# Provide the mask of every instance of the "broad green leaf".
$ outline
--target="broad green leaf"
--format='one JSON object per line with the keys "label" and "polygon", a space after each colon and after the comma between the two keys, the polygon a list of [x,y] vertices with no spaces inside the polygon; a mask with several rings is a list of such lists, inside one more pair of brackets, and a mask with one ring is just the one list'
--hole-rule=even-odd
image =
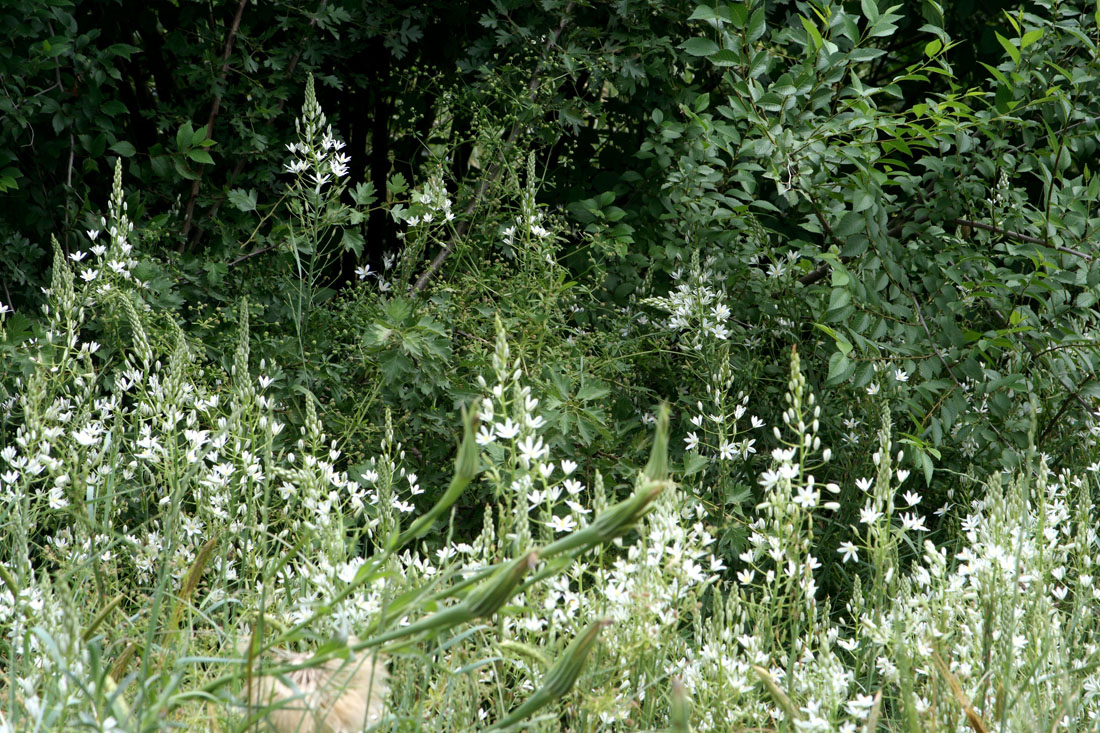
{"label": "broad green leaf", "polygon": [[829,360],[828,371],[826,382],[829,385],[835,385],[846,379],[851,366],[850,362],[845,354],[838,350],[832,354]]}
{"label": "broad green leaf", "polygon": [[111,145],[109,149],[113,151],[122,157],[127,158],[131,157],[136,154],[136,149],[132,144],[126,141],[120,141]]}
{"label": "broad green leaf", "polygon": [[1026,48],[1039,40],[1043,37],[1044,33],[1043,29],[1035,29],[1024,34],[1020,41],[1020,46],[1021,50]]}
{"label": "broad green leaf", "polygon": [[766,28],[766,20],[763,5],[755,9],[749,21],[747,35],[749,43],[753,43],[758,40],[764,35]]}
{"label": "broad green leaf", "polygon": [[176,135],[176,149],[182,151],[190,147],[192,138],[194,131],[189,121],[185,121],[178,129]]}
{"label": "broad green leaf", "polygon": [[197,163],[210,165],[214,163],[214,160],[208,151],[202,148],[195,148],[187,152],[188,158]]}
{"label": "broad green leaf", "polygon": [[683,45],[684,50],[689,54],[695,56],[709,56],[719,51],[719,46],[711,39],[699,37],[695,37],[687,40]]}
{"label": "broad green leaf", "polygon": [[688,20],[701,20],[708,21],[715,20],[717,16],[713,7],[705,5],[698,5],[689,17]]}
{"label": "broad green leaf", "polygon": [[741,59],[736,53],[728,49],[721,49],[707,58],[716,66],[723,67],[733,66],[739,64]]}

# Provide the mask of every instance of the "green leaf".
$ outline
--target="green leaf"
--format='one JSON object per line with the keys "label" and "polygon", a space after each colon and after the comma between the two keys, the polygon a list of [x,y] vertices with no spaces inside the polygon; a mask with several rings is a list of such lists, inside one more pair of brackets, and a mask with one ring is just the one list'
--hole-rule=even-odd
{"label": "green leaf", "polygon": [[1018,65],[1020,61],[1020,53],[1013,43],[998,32],[995,32],[996,37],[999,42],[1006,51],[1014,63],[1014,64]]}
{"label": "green leaf", "polygon": [[731,21],[735,27],[739,30],[744,28],[748,19],[748,6],[744,3],[739,3],[730,5],[730,11]]}
{"label": "green leaf", "polygon": [[847,356],[840,351],[837,351],[832,354],[829,360],[828,373],[826,381],[826,385],[834,385],[843,381],[847,378],[851,365]]}
{"label": "green leaf", "polygon": [[877,22],[880,16],[880,12],[877,6],[876,0],[861,0],[861,8],[863,16],[873,25]]}
{"label": "green leaf", "polygon": [[694,20],[702,20],[706,21],[715,20],[717,16],[713,7],[705,5],[699,5],[694,10],[688,19],[689,21]]}
{"label": "green leaf", "polygon": [[687,40],[682,47],[689,55],[700,57],[707,56],[716,53],[720,50],[718,45],[711,39],[699,37],[695,37]]}
{"label": "green leaf", "polygon": [[229,202],[239,210],[244,212],[256,210],[258,198],[257,190],[253,189],[247,192],[243,189],[231,189],[227,195]]}
{"label": "green leaf", "polygon": [[178,129],[176,135],[176,149],[182,151],[190,147],[190,142],[194,133],[194,131],[189,121],[185,121]]}
{"label": "green leaf", "polygon": [[740,61],[740,57],[734,52],[728,49],[722,49],[708,57],[709,61],[716,66],[723,67],[727,67],[737,65]]}
{"label": "green leaf", "polygon": [[943,48],[943,43],[937,38],[930,41],[925,45],[924,52],[927,57],[932,58],[936,56]]}
{"label": "green leaf", "polygon": [[117,100],[110,100],[100,105],[99,110],[108,116],[113,117],[127,111],[126,106],[121,102]]}
{"label": "green leaf", "polygon": [[689,476],[697,473],[703,470],[709,463],[708,458],[699,454],[698,452],[687,452],[684,456],[683,476]]}
{"label": "green leaf", "polygon": [[1024,34],[1020,41],[1020,46],[1021,50],[1026,48],[1039,40],[1044,36],[1044,29],[1035,29]]}
{"label": "green leaf", "polygon": [[748,39],[749,43],[753,43],[763,36],[766,29],[766,21],[763,4],[762,4],[753,12],[749,21],[748,30]]}
{"label": "green leaf", "polygon": [[820,50],[822,47],[824,42],[820,33],[813,22],[802,16],[798,16],[805,30],[812,40],[815,50]]}
{"label": "green leaf", "polygon": [[581,387],[576,394],[576,399],[580,401],[590,401],[602,398],[610,394],[610,389],[606,386],[599,383],[591,383],[591,382]]}
{"label": "green leaf", "polygon": [[176,157],[172,157],[172,163],[177,173],[182,177],[189,180],[196,180],[200,177],[197,173],[189,169],[184,161],[180,158]]}
{"label": "green leaf", "polygon": [[192,149],[187,152],[187,157],[197,163],[209,165],[214,164],[214,160],[207,150],[200,148]]}
{"label": "green leaf", "polygon": [[359,182],[352,192],[352,197],[355,203],[359,206],[367,207],[374,203],[376,199],[373,182]]}
{"label": "green leaf", "polygon": [[127,158],[131,157],[136,154],[136,149],[132,144],[126,141],[120,141],[111,145],[109,149],[116,153],[122,157]]}

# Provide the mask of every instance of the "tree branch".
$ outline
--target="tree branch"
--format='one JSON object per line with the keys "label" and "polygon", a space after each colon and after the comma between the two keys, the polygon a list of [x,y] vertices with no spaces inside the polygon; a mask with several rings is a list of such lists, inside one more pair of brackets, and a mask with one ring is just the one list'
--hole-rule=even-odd
{"label": "tree branch", "polygon": [[[482,179],[473,197],[464,212],[463,218],[458,223],[450,240],[434,258],[427,269],[409,290],[409,295],[416,295],[423,291],[432,277],[436,275],[457,244],[465,235],[469,228],[472,214],[477,209],[492,183],[500,173],[502,159],[509,152],[520,132],[520,121],[516,119],[496,161]],[[543,54],[532,75],[528,85],[530,102],[534,102],[547,56],[567,24],[569,16],[574,4],[571,0],[565,8],[564,16],[545,44]]]}
{"label": "tree branch", "polygon": [[1042,245],[1070,255],[1076,256],[1090,262],[1094,259],[1092,255],[1066,247],[1051,244],[1046,240],[1034,237],[1017,232],[1007,230],[991,225],[964,219],[951,219],[948,223],[960,226],[965,226],[995,233],[1020,242]]}
{"label": "tree branch", "polygon": [[[219,111],[222,98],[221,86],[224,82],[229,66],[229,60],[247,0],[240,0],[233,20],[225,41],[222,57],[222,64],[217,81],[214,86],[214,98],[210,111],[205,129],[207,138],[212,136],[215,121]],[[198,177],[193,181],[190,196],[187,204],[184,224],[182,231],[181,252],[186,246],[187,240],[193,221],[194,208],[201,185],[203,173],[201,166],[198,171]]]}

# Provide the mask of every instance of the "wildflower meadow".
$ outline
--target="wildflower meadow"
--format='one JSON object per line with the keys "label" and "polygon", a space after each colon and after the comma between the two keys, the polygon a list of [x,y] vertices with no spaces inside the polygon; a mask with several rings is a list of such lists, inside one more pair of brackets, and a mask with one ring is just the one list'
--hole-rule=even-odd
{"label": "wildflower meadow", "polygon": [[1100,5],[1079,0],[976,4],[845,2],[484,2],[161,3],[11,0],[0,9],[16,43],[0,65],[0,733],[23,731],[714,731],[1083,731],[1100,729],[1100,177]]}

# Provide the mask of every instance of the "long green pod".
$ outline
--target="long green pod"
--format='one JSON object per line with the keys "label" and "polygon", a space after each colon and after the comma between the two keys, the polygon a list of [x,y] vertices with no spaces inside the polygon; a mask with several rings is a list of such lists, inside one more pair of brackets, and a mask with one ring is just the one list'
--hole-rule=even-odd
{"label": "long green pod", "polygon": [[581,548],[588,549],[609,541],[624,534],[631,527],[645,514],[652,503],[667,486],[667,482],[657,482],[643,481],[642,485],[628,498],[604,510],[593,522],[583,529],[572,533],[548,545],[540,551],[540,556],[545,559]]}
{"label": "long green pod", "polygon": [[540,687],[518,707],[503,719],[486,729],[487,731],[500,730],[522,721],[538,710],[553,701],[562,697],[571,690],[582,670],[588,654],[597,641],[600,631],[612,622],[604,618],[591,624],[573,640],[556,663],[546,674]]}
{"label": "long green pod", "polygon": [[530,552],[502,568],[469,592],[463,601],[411,624],[359,642],[350,647],[352,651],[377,646],[396,639],[415,635],[423,632],[444,630],[475,619],[491,616],[514,595],[522,579],[538,563],[538,552]]}
{"label": "long green pod", "polygon": [[431,509],[416,519],[409,528],[391,541],[389,549],[395,551],[409,542],[425,535],[440,516],[453,505],[478,472],[479,453],[475,438],[478,417],[476,412],[468,412],[462,407],[463,437],[456,454],[454,475],[447,490]]}

